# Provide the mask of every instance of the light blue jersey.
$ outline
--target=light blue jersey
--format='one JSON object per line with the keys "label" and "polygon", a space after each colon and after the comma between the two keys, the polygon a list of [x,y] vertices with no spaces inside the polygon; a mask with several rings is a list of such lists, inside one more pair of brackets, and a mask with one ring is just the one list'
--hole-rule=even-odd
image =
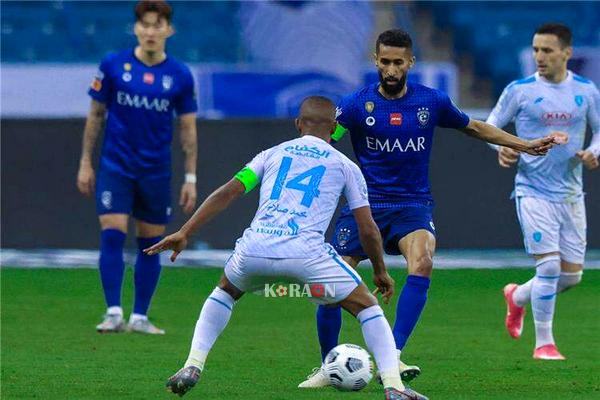
{"label": "light blue jersey", "polygon": [[576,153],[584,148],[586,125],[589,124],[594,135],[600,135],[600,94],[594,83],[568,71],[567,78],[559,83],[552,83],[541,77],[537,73],[527,78],[513,82],[506,87],[492,112],[486,121],[497,127],[502,128],[514,119],[518,136],[526,140],[537,139],[557,131],[568,134],[568,143],[550,149],[546,157],[537,157],[522,153],[519,160],[517,174],[515,180],[515,197],[530,196],[558,202],[574,202],[583,195],[582,180],[582,164]]}

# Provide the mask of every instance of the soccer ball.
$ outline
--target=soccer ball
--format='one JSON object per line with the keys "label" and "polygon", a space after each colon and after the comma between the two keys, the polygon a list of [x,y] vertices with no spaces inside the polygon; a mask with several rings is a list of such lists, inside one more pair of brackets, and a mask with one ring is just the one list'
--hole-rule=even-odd
{"label": "soccer ball", "polygon": [[346,391],[357,391],[362,389],[369,383],[373,376],[372,372],[373,368],[371,358],[368,352],[359,346],[352,344],[341,344],[331,350],[325,358],[323,367],[325,372],[329,379],[331,385],[339,390]]}

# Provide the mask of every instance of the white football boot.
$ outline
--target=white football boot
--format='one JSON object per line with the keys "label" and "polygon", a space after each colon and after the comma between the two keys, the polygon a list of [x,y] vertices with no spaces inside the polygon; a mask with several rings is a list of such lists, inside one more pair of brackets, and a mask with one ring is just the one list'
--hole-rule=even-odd
{"label": "white football boot", "polygon": [[313,369],[312,373],[308,376],[307,376],[306,380],[299,384],[297,388],[320,388],[324,387],[331,386],[328,376],[325,373],[323,367],[319,367]]}
{"label": "white football boot", "polygon": [[96,330],[100,333],[114,333],[123,332],[125,329],[125,322],[121,314],[105,314],[102,322],[96,326]]}
{"label": "white football boot", "polygon": [[142,319],[130,320],[127,326],[127,331],[132,332],[145,334],[160,335],[164,335],[166,330],[160,329],[155,326],[147,319]]}

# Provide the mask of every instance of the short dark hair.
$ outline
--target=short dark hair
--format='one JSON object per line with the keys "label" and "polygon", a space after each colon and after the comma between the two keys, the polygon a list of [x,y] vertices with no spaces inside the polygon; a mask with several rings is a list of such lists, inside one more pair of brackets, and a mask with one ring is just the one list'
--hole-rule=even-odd
{"label": "short dark hair", "polygon": [[413,43],[410,35],[406,32],[400,29],[393,29],[382,32],[378,37],[376,43],[376,47],[375,51],[378,53],[380,45],[382,44],[386,46],[399,47],[403,48],[412,49]]}
{"label": "short dark hair", "polygon": [[141,21],[145,13],[152,12],[158,13],[158,19],[164,18],[170,25],[171,21],[173,12],[171,7],[166,1],[162,0],[144,0],[138,2],[135,8],[135,15],[136,21]]}
{"label": "short dark hair", "polygon": [[567,47],[572,45],[572,33],[569,27],[563,24],[559,23],[547,23],[542,25],[536,29],[535,34],[551,34],[557,36],[562,46],[563,47]]}

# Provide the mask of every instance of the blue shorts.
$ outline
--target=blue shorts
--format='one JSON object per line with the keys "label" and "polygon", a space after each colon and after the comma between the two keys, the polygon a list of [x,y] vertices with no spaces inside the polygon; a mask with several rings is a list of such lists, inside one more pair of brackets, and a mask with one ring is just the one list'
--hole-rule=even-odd
{"label": "blue shorts", "polygon": [[[398,242],[406,235],[417,230],[424,229],[435,235],[435,228],[432,217],[433,209],[433,204],[428,205],[409,205],[396,208],[372,208],[372,215],[381,233],[383,241],[383,245],[385,253],[391,255],[399,255]],[[341,214],[337,221],[336,226],[332,240],[332,244],[335,249],[340,255],[349,256],[355,256],[368,257],[363,250],[359,238],[358,229],[352,213],[347,206],[342,209]]]}
{"label": "blue shorts", "polygon": [[96,207],[98,215],[115,213],[132,215],[136,219],[152,224],[165,225],[169,222],[171,215],[171,198],[170,179],[169,175],[152,176],[136,179],[129,178],[118,173],[100,168],[96,185]]}

